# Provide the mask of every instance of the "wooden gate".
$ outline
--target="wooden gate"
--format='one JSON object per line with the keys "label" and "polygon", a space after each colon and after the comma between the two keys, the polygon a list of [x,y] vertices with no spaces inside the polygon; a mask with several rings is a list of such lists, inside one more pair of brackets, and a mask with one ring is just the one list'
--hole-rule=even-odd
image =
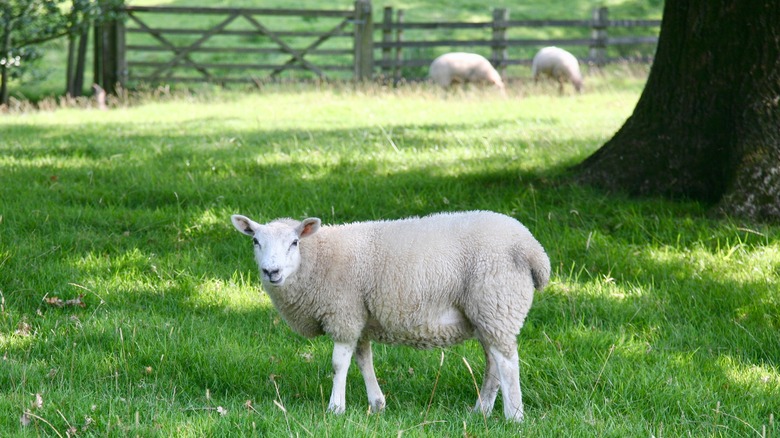
{"label": "wooden gate", "polygon": [[[149,7],[129,6],[125,8],[126,24],[120,24],[117,52],[120,83],[199,82],[221,83],[259,81],[278,78],[282,75],[296,79],[311,77],[323,79],[333,78],[370,79],[373,68],[371,6],[370,0],[356,0],[354,10],[317,10],[181,7]],[[285,31],[285,24],[297,19],[306,21],[308,31]]]}

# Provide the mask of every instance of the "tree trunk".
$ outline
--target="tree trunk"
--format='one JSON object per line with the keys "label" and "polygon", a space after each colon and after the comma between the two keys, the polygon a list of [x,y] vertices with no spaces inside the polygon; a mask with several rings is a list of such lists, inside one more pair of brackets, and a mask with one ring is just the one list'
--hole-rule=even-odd
{"label": "tree trunk", "polygon": [[576,168],[578,181],[615,191],[622,191],[637,195],[655,195],[690,198],[713,204],[726,213],[762,220],[780,221],[780,7],[773,1],[731,0],[666,0],[656,57],[646,85],[633,114],[615,136]]}
{"label": "tree trunk", "polygon": [[66,89],[65,94],[68,96],[75,97],[75,87],[74,83],[75,77],[75,67],[76,35],[72,32],[68,37],[67,61],[66,70]]}
{"label": "tree trunk", "polygon": [[86,59],[87,46],[89,35],[89,25],[87,23],[81,25],[77,55],[74,82],[74,90],[75,92],[74,97],[83,96],[84,79]]}
{"label": "tree trunk", "polygon": [[[11,59],[6,59],[6,62],[0,65],[0,106],[8,104],[8,87],[9,73],[8,64]],[[0,43],[0,58],[5,58],[9,57],[11,33],[11,24],[7,23],[5,28],[3,31],[2,43]]]}

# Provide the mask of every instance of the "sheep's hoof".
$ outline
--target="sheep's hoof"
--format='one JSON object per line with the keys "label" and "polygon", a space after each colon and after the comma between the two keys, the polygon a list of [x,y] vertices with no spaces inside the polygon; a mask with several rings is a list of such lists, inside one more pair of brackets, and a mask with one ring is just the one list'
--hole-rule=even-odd
{"label": "sheep's hoof", "polygon": [[524,414],[522,408],[518,409],[513,412],[505,412],[505,416],[508,421],[511,421],[519,423],[523,422],[524,416]]}
{"label": "sheep's hoof", "polygon": [[332,403],[328,406],[327,410],[329,413],[336,414],[336,415],[343,414],[345,411],[345,406]]}
{"label": "sheep's hoof", "polygon": [[383,411],[385,409],[386,403],[384,398],[380,398],[369,402],[370,407],[369,410],[370,413],[379,413]]}
{"label": "sheep's hoof", "polygon": [[482,415],[486,417],[490,416],[491,415],[493,410],[493,406],[486,406],[488,405],[483,406],[482,404],[478,402],[476,406],[475,406],[470,410],[471,414],[476,415]]}

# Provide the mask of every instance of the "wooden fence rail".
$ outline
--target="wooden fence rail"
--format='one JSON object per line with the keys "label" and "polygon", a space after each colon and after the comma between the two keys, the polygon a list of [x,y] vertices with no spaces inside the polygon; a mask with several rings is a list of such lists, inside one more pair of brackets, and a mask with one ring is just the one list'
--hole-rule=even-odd
{"label": "wooden fence rail", "polygon": [[[510,20],[508,9],[494,9],[491,21],[475,22],[405,22],[403,10],[393,11],[393,7],[385,7],[381,24],[381,40],[374,45],[381,51],[381,58],[375,62],[384,76],[399,80],[403,69],[429,66],[437,54],[447,51],[482,51],[504,77],[507,65],[530,65],[532,61],[530,53],[544,46],[555,45],[565,47],[584,46],[588,48],[587,56],[577,56],[583,62],[600,66],[627,58],[608,55],[608,48],[619,46],[655,45],[658,39],[657,35],[633,36],[610,36],[607,30],[622,28],[660,27],[660,20],[609,20],[607,7],[594,9],[592,19],[584,20]],[[511,38],[513,31],[543,27],[558,28],[563,27],[590,30],[590,38]],[[429,37],[431,31],[471,30],[484,31],[485,36],[481,39],[434,39]],[[408,34],[416,30],[419,38],[424,33],[423,39],[411,40]],[[651,61],[651,55],[633,57],[640,61]],[[531,52],[525,50],[525,56],[517,52],[517,48],[533,48]],[[409,49],[417,49],[416,56],[405,56]],[[428,56],[419,54],[427,49]]]}
{"label": "wooden fence rail", "polygon": [[[320,78],[328,77],[326,72],[341,71],[358,80],[370,79],[373,68],[373,57],[365,55],[373,51],[371,40],[372,29],[370,0],[356,0],[353,10],[313,10],[291,9],[179,7],[153,7],[125,6],[126,22],[114,23],[115,31],[123,36],[115,51],[117,70],[116,78],[121,85],[130,82],[212,82],[216,83],[245,82],[260,79],[258,72],[263,71],[272,79],[287,71],[306,71]],[[328,21],[327,28],[318,30],[292,31],[272,29],[268,22],[275,22],[279,17]],[[164,17],[173,14],[199,15],[213,22],[205,27],[172,27]],[[310,61],[312,57],[334,57],[352,58],[352,62],[336,64]],[[354,42],[322,48],[327,41],[350,38]],[[305,47],[289,42],[305,40]]]}
{"label": "wooden fence rail", "polygon": [[[406,22],[403,11],[385,7],[375,37],[371,0],[356,0],[352,10],[312,10],[292,9],[125,6],[123,10],[127,20],[96,28],[95,61],[95,81],[110,91],[116,83],[200,81],[220,83],[256,81],[276,77],[285,72],[295,77],[302,77],[299,72],[321,78],[337,77],[362,81],[371,79],[377,71],[384,76],[399,80],[403,77],[415,79],[424,75],[423,71],[438,54],[454,50],[483,52],[504,76],[508,66],[530,64],[532,52],[544,46],[553,45],[572,48],[581,61],[602,65],[616,60],[607,51],[620,46],[649,45],[642,60],[649,60],[657,40],[657,31],[647,30],[645,35],[612,35],[614,29],[659,27],[660,20],[609,20],[607,8],[594,9],[591,19],[573,20],[511,20],[508,9],[493,9],[491,19],[481,22]],[[528,37],[529,28],[574,28],[587,37],[542,39]],[[277,23],[279,17],[292,17],[319,23],[328,20],[326,28],[312,26],[302,31],[271,29],[269,22]],[[163,18],[166,14],[184,14],[209,18],[206,26],[173,27]],[[451,36],[454,31],[462,31],[470,39],[456,39]]]}

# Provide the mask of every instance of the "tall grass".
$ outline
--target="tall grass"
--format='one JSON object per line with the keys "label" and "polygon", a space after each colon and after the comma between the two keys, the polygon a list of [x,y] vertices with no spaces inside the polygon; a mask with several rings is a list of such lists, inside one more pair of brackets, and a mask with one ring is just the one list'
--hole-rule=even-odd
{"label": "tall grass", "polygon": [[[553,86],[518,85],[507,100],[480,89],[446,94],[422,86],[397,89],[367,88],[268,87],[259,92],[146,96],[142,101],[116,102],[110,111],[74,108],[13,113],[0,118],[0,428],[9,436],[105,435],[176,436],[268,435],[313,436],[517,436],[582,436],[775,436],[780,405],[780,312],[780,248],[778,227],[710,217],[706,205],[610,196],[568,183],[565,170],[598,148],[628,117],[643,85],[641,76],[592,77],[588,94],[558,97]],[[279,216],[320,216],[327,224],[465,209],[489,209],[512,215],[527,225],[548,250],[554,269],[551,285],[538,295],[519,340],[526,422],[519,426],[503,421],[499,411],[487,419],[467,413],[477,396],[467,362],[477,377],[485,369],[479,346],[473,342],[432,352],[376,344],[374,362],[389,405],[382,415],[368,415],[363,385],[355,366],[349,373],[345,416],[325,415],[330,385],[330,342],[325,338],[305,340],[290,332],[260,289],[249,245],[229,224],[229,214],[242,213],[264,220]],[[84,306],[64,304],[79,297]]]}

